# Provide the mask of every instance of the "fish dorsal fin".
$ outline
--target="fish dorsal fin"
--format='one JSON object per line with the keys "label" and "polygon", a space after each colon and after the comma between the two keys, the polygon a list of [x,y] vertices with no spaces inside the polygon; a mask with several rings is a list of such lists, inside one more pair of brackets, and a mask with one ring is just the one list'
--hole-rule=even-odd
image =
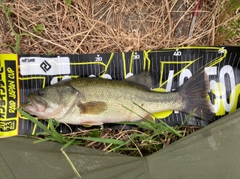
{"label": "fish dorsal fin", "polygon": [[92,102],[83,103],[79,103],[77,106],[79,107],[81,115],[82,114],[88,114],[97,115],[101,113],[107,109],[107,104],[105,102],[99,101],[90,101]]}
{"label": "fish dorsal fin", "polygon": [[149,89],[151,89],[155,87],[158,82],[157,83],[157,78],[153,74],[152,72],[144,71],[143,72],[136,74],[124,80],[128,81],[142,85],[148,88]]}

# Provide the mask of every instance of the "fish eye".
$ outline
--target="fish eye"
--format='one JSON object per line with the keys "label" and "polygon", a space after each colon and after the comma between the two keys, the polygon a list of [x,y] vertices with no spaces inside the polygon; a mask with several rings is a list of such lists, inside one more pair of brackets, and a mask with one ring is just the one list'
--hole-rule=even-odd
{"label": "fish eye", "polygon": [[40,89],[39,91],[38,89],[38,95],[40,96],[44,95],[44,90]]}

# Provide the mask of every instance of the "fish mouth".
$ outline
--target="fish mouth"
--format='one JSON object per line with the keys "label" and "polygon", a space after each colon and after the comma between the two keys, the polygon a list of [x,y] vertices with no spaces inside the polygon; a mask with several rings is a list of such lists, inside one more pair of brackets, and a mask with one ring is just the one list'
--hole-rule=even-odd
{"label": "fish mouth", "polygon": [[44,111],[47,107],[47,106],[46,102],[40,99],[34,98],[36,99],[33,99],[27,98],[29,102],[28,104],[21,104],[21,108],[29,113],[33,115],[37,115],[40,112],[44,112]]}

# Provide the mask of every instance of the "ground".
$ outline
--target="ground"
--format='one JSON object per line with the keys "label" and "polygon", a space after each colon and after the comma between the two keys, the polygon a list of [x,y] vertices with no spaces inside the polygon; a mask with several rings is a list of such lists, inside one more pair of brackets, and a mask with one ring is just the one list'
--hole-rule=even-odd
{"label": "ground", "polygon": [[[208,46],[239,45],[240,41],[239,32],[239,2],[235,0],[226,1],[222,0],[213,1],[209,0],[201,0],[196,21],[191,31],[190,27],[195,9],[197,0],[186,0],[182,1],[174,0],[153,0],[149,1],[143,0],[129,0],[131,1],[113,0],[106,1],[98,0],[94,1],[60,0],[3,0],[4,8],[8,12],[9,22],[3,12],[3,8],[0,9],[0,26],[1,42],[0,53],[8,53],[12,52],[38,54],[95,53],[129,51],[166,48],[176,46],[186,46],[195,45]],[[19,35],[19,42],[16,42],[15,35]],[[11,48],[19,45],[18,51]]]}

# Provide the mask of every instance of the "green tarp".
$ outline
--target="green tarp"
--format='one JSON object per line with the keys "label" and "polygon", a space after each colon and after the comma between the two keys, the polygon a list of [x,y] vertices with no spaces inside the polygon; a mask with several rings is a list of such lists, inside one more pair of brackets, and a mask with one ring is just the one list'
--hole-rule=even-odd
{"label": "green tarp", "polygon": [[[180,179],[193,178],[212,178],[210,179],[219,178],[230,179],[240,178],[240,110],[237,111],[184,138],[157,152],[147,157],[133,157],[112,153],[107,154],[102,151],[75,146],[71,146],[67,148],[67,153],[79,172],[83,179],[114,179],[118,178],[131,179],[171,179],[176,178]],[[8,138],[0,139],[0,179],[7,179],[70,179],[77,178],[68,162],[60,150],[62,144],[51,142],[46,142],[33,145],[34,139],[22,137],[12,137]]]}

